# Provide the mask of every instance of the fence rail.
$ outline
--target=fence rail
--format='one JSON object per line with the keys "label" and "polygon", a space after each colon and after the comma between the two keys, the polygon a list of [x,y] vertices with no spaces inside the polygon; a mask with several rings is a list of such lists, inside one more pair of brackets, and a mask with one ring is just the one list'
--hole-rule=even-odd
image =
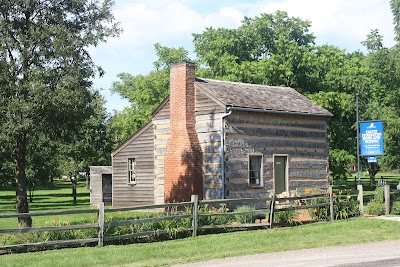
{"label": "fence rail", "polygon": [[[97,213],[97,222],[90,224],[23,228],[17,229],[0,229],[0,234],[12,234],[85,229],[97,229],[97,237],[80,239],[51,241],[12,245],[0,246],[0,250],[13,250],[37,247],[68,246],[73,246],[93,243],[97,243],[100,247],[105,242],[147,236],[152,236],[169,233],[163,229],[145,230],[138,232],[126,234],[105,236],[105,229],[112,227],[150,223],[173,220],[191,219],[190,227],[176,229],[176,232],[192,232],[192,236],[197,236],[198,230],[213,229],[238,228],[264,228],[268,227],[272,228],[274,223],[274,212],[325,207],[330,207],[331,216],[330,220],[334,220],[333,206],[345,204],[341,202],[334,202],[334,196],[340,193],[329,188],[326,194],[319,194],[290,197],[278,197],[272,194],[272,197],[252,198],[230,199],[206,200],[198,200],[197,196],[193,195],[190,202],[158,204],[156,205],[146,205],[118,208],[104,208],[104,203],[99,203],[97,209],[69,210],[42,212],[36,212],[21,214],[4,214],[0,215],[0,219],[33,216],[61,215],[70,214],[93,213]],[[105,214],[109,213],[127,211],[152,210],[163,209],[164,211],[172,208],[176,208],[175,214],[167,213],[159,217],[141,218],[128,219],[115,221],[105,222]],[[247,216],[245,215],[260,216],[264,216],[269,222],[263,221],[259,223],[239,223],[219,225],[199,225],[199,219],[214,216]],[[212,205],[221,204],[228,206],[234,206],[240,204],[248,204],[252,203],[255,209],[243,211],[231,210],[224,212],[201,213],[201,209]],[[362,198],[362,185],[357,192],[353,190],[345,193],[358,193],[357,200],[350,203],[358,204]],[[317,198],[322,199],[323,203],[310,204],[305,202]],[[342,195],[345,190],[340,190]],[[360,205],[360,213],[362,209],[362,205]]]}

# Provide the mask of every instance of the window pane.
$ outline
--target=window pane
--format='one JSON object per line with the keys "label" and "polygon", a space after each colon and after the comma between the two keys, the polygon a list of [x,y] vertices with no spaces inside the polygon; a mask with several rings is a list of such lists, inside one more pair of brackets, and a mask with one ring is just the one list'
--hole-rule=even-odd
{"label": "window pane", "polygon": [[131,183],[136,183],[136,163],[135,158],[131,158],[129,159],[128,160],[128,182]]}
{"label": "window pane", "polygon": [[260,185],[261,183],[261,172],[262,160],[262,156],[249,156],[249,181],[250,185]]}

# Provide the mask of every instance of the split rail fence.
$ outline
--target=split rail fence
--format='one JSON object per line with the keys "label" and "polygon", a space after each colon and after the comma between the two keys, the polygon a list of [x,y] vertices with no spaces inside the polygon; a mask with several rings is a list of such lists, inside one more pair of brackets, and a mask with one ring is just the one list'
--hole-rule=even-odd
{"label": "split rail fence", "polygon": [[[0,214],[0,219],[56,215],[78,214],[91,213],[97,213],[97,222],[89,224],[58,226],[53,226],[7,229],[0,229],[0,236],[6,234],[14,234],[69,230],[86,229],[97,229],[97,237],[81,239],[51,241],[0,246],[0,251],[10,251],[33,248],[62,247],[90,244],[96,244],[101,247],[106,242],[128,239],[138,237],[157,235],[168,232],[166,230],[158,229],[119,235],[105,235],[105,228],[127,225],[133,225],[171,220],[191,219],[191,226],[188,228],[181,228],[177,231],[191,232],[193,236],[197,236],[199,230],[210,229],[243,228],[272,228],[274,225],[274,213],[279,212],[293,210],[304,210],[325,207],[329,207],[331,221],[335,220],[334,205],[346,205],[350,203],[359,204],[361,214],[362,213],[363,199],[363,193],[362,186],[358,186],[358,190],[341,190],[340,194],[352,194],[358,199],[350,202],[335,202],[334,197],[338,193],[329,188],[326,194],[315,194],[292,197],[277,197],[273,195],[271,197],[251,198],[229,199],[207,200],[198,200],[198,196],[193,195],[190,202],[172,203],[153,205],[147,205],[119,208],[105,208],[103,202],[99,203],[96,209],[68,210],[11,214]],[[242,223],[218,225],[199,225],[199,221],[202,217],[217,216],[225,216],[227,215],[240,215],[265,216],[266,219],[259,223]],[[178,212],[160,217],[105,221],[105,214],[109,213],[127,211],[159,210],[164,211],[169,209],[176,209]],[[229,207],[237,207],[244,204],[254,207],[254,210],[221,212],[206,213],[200,212],[201,208],[208,207],[219,204]],[[312,199],[320,199],[314,204],[307,204]],[[186,213],[178,211],[186,209]]]}

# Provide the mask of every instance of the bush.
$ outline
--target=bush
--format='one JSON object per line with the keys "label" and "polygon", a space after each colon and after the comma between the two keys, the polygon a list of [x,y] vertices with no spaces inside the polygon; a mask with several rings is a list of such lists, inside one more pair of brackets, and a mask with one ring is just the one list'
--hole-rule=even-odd
{"label": "bush", "polygon": [[229,209],[225,204],[221,204],[219,208],[205,206],[207,207],[200,207],[198,213],[201,214],[210,214],[210,216],[199,216],[198,219],[198,225],[223,225],[233,221],[233,216],[229,214]]}
{"label": "bush", "polygon": [[291,225],[301,224],[302,223],[298,220],[297,219],[298,213],[293,210],[288,210],[290,211],[283,211],[275,212],[274,215],[274,222],[277,223],[281,223]]}
{"label": "bush", "polygon": [[385,203],[384,205],[385,200],[384,191],[384,187],[377,187],[374,193],[374,197],[367,205],[365,211],[367,214],[379,216],[380,215],[384,215],[385,213]]}
{"label": "bush", "polygon": [[[334,204],[334,211],[335,219],[346,219],[352,216],[359,214],[359,204],[352,203],[353,199],[351,195],[347,194],[343,194],[340,190],[339,193],[335,194],[333,199],[334,203],[341,203],[339,204]],[[309,211],[310,217],[319,221],[323,221],[330,220],[330,210],[329,206],[325,207],[320,207],[310,208]],[[328,200],[325,198],[319,198],[317,199],[313,199],[307,202],[307,204],[315,204],[326,203]]]}
{"label": "bush", "polygon": [[400,215],[400,202],[396,201],[398,202],[393,202],[391,209],[391,214],[398,215]]}
{"label": "bush", "polygon": [[385,213],[385,207],[384,203],[380,203],[373,201],[371,201],[371,202],[367,204],[365,211],[366,213],[371,215],[375,215],[379,216],[380,215],[384,215]]}
{"label": "bush", "polygon": [[[254,223],[257,218],[257,215],[250,213],[251,214],[235,215],[234,216],[236,221],[241,224],[252,223]],[[248,206],[244,205],[245,206],[240,206],[235,209],[236,212],[250,212],[255,210],[255,208],[253,207]]]}

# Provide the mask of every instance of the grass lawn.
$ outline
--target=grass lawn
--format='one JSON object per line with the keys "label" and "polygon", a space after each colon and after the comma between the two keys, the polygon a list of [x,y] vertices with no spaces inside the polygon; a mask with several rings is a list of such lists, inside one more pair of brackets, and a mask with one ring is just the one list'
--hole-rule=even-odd
{"label": "grass lawn", "polygon": [[[29,204],[29,212],[69,209],[86,209],[90,207],[90,196],[89,189],[86,188],[85,182],[78,182],[77,193],[77,205],[73,205],[72,190],[70,181],[59,180],[57,178],[50,186],[40,186],[35,188],[33,202]],[[75,215],[63,215],[47,217],[33,217],[33,226],[43,226],[48,222],[53,220],[62,222],[67,221],[70,223],[77,221],[87,220],[91,221],[96,219],[95,214],[79,214]],[[15,213],[15,189],[10,186],[0,186],[0,213]],[[11,218],[9,219],[0,219],[0,228],[18,228],[17,218]]]}
{"label": "grass lawn", "polygon": [[360,217],[342,221],[316,223],[288,228],[279,228],[271,230],[260,230],[210,235],[163,242],[117,246],[107,246],[100,248],[84,248],[64,249],[32,253],[4,255],[0,257],[0,266],[35,266],[46,267],[63,266],[68,267],[83,266],[163,266],[173,264],[207,260],[211,259],[242,255],[309,248],[386,240],[395,239],[400,239],[399,222],[364,218]]}

